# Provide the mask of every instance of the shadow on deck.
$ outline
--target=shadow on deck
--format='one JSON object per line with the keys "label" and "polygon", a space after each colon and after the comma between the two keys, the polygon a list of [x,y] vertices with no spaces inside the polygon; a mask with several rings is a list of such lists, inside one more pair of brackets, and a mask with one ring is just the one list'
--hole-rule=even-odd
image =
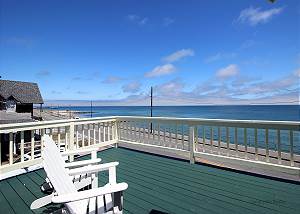
{"label": "shadow on deck", "polygon": [[[124,195],[124,213],[133,213],[142,214],[151,213],[151,210],[156,210],[168,213],[178,213],[182,214],[195,213],[293,213],[299,213],[300,207],[300,185],[283,182],[224,170],[197,164],[192,165],[187,162],[143,153],[121,148],[116,149],[110,149],[99,152],[98,155],[104,162],[119,161],[120,164],[117,169],[118,182],[127,182],[129,186]],[[4,180],[0,182],[0,207],[1,213],[33,213],[30,209],[30,205],[35,199],[43,196],[39,188],[40,184],[44,183],[45,173],[42,169],[36,171],[24,174]],[[36,213],[51,213],[58,209],[60,205],[52,205],[33,211]],[[100,184],[107,182],[108,177],[108,173],[101,173],[99,177]]]}

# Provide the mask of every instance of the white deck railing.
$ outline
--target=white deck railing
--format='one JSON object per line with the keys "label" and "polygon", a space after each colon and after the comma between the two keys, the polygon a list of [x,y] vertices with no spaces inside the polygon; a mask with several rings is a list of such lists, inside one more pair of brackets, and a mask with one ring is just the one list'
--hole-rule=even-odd
{"label": "white deck railing", "polygon": [[173,151],[176,155],[182,153],[188,156],[192,163],[198,158],[236,163],[241,162],[255,166],[258,164],[270,168],[278,168],[290,171],[300,172],[300,122],[286,121],[230,120],[187,118],[145,117],[120,116],[116,117],[105,117],[84,119],[37,122],[0,125],[0,134],[6,134],[1,139],[7,143],[2,143],[0,137],[0,147],[3,150],[0,159],[0,173],[8,172],[13,170],[30,166],[41,162],[40,153],[43,147],[41,140],[45,134],[49,134],[55,141],[62,150],[70,150],[79,149],[85,147],[103,147],[115,144],[130,144],[133,148],[141,147],[148,148],[150,152],[157,151]]}

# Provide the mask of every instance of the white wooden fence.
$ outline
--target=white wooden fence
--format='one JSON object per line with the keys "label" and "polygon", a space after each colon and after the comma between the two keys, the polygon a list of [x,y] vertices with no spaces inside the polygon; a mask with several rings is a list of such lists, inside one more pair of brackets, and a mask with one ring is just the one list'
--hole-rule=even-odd
{"label": "white wooden fence", "polygon": [[144,117],[120,116],[115,117],[102,117],[96,118],[64,120],[37,122],[13,124],[0,125],[0,144],[3,151],[0,157],[0,173],[10,172],[10,171],[34,165],[41,162],[40,152],[43,148],[42,139],[45,134],[49,134],[54,140],[62,151],[78,149],[88,147],[102,147],[119,144],[122,145],[129,144],[134,148],[140,147],[149,148],[149,151],[170,151],[177,155],[181,153],[187,155],[192,163],[198,158],[203,158],[209,160],[217,160],[230,162],[234,163],[241,162],[255,166],[256,164],[271,168],[300,172],[300,122],[290,121],[229,120],[188,118]]}

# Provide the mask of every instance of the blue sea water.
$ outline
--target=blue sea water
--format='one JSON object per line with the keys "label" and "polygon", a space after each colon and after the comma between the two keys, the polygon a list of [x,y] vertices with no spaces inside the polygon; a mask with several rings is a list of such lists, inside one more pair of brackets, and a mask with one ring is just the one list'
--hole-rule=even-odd
{"label": "blue sea water", "polygon": [[[153,106],[153,116],[179,117],[190,118],[204,118],[227,119],[238,119],[261,120],[269,120],[300,121],[300,105],[246,105],[242,106]],[[93,112],[92,117],[107,116],[125,116],[150,116],[150,107],[146,106],[94,106],[92,109]],[[72,106],[70,107],[59,107],[59,109],[66,109],[89,112],[92,110],[90,106]],[[90,113],[85,114],[81,114],[80,117],[91,117]]]}

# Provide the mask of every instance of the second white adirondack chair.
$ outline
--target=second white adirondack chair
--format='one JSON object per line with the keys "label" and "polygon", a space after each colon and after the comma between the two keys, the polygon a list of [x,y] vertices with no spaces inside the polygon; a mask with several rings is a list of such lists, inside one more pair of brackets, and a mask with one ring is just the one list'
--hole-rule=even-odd
{"label": "second white adirondack chair", "polygon": [[[91,155],[91,159],[87,160],[76,161],[64,164],[64,168],[72,169],[89,165],[93,165],[98,164],[101,162],[101,158],[97,158],[97,148],[91,148],[76,150],[70,151],[60,152],[59,148],[55,148],[60,154],[62,157],[64,161],[71,155],[84,155],[89,154]],[[89,174],[79,174],[81,175],[76,175],[72,177],[72,181],[75,185],[77,190],[79,190],[86,187],[91,185],[92,183],[91,175]],[[50,194],[52,195],[47,195],[38,199],[35,200],[31,205],[31,209],[37,209],[52,203],[52,198],[54,193]],[[45,180],[49,186],[51,183],[47,177]],[[55,141],[51,141],[53,142],[51,143],[55,145]],[[96,181],[94,184],[97,185]]]}
{"label": "second white adirondack chair", "polygon": [[[43,163],[44,169],[55,190],[57,195],[53,195],[52,202],[55,203],[63,203],[69,212],[75,214],[96,213],[122,213],[123,207],[123,199],[122,192],[128,188],[127,183],[116,183],[116,167],[119,162],[114,162],[98,165],[82,167],[68,170],[64,166],[64,161],[58,151],[56,145],[52,143],[52,139],[48,136],[45,136],[44,141],[45,147],[42,153]],[[83,191],[78,191],[72,180],[72,176],[87,173],[94,174],[108,169],[109,173],[109,183],[102,187],[92,189]]]}

